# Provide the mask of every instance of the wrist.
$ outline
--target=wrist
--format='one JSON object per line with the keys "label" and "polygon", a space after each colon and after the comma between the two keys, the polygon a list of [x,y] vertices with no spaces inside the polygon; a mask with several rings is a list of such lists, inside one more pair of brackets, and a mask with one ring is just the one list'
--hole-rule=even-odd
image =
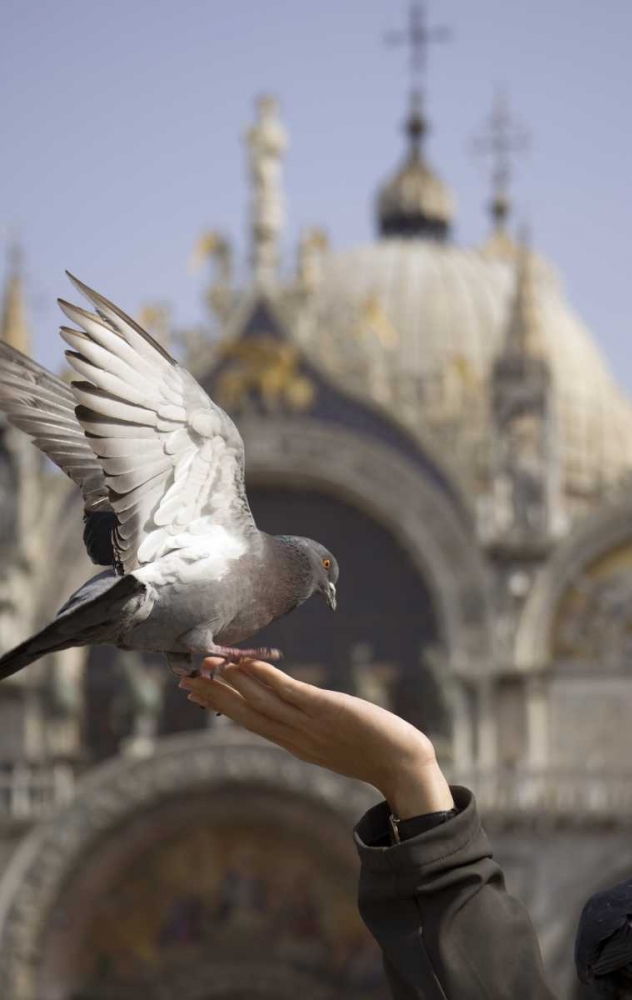
{"label": "wrist", "polygon": [[455,807],[450,788],[435,758],[404,766],[387,782],[379,789],[384,796],[393,814],[401,820],[430,813],[448,811]]}

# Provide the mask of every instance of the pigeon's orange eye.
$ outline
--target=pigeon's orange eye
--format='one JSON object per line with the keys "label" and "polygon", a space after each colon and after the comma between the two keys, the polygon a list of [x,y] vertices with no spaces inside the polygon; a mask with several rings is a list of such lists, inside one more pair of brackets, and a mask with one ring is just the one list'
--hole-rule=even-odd
{"label": "pigeon's orange eye", "polygon": [[326,570],[330,570],[329,569],[331,565],[331,561],[329,558],[325,558],[324,560],[323,558],[323,565]]}

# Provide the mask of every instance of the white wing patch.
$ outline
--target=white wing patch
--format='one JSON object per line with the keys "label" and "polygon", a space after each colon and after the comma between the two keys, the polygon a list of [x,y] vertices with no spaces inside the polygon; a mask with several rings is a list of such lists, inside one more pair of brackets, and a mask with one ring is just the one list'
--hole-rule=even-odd
{"label": "white wing patch", "polygon": [[190,525],[188,530],[176,536],[172,536],[164,544],[155,560],[134,571],[133,575],[142,582],[160,587],[176,580],[179,585],[186,585],[190,578],[197,580],[201,577],[199,565],[203,561],[203,578],[205,582],[216,582],[221,580],[229,570],[231,563],[240,558],[246,551],[247,547],[243,538],[236,537],[222,526],[210,523],[205,517]]}
{"label": "white wing patch", "polygon": [[190,373],[176,363],[148,334],[105,298],[72,279],[97,308],[97,315],[60,301],[61,310],[82,329],[62,328],[62,336],[72,349],[65,356],[84,381],[71,383],[78,405],[76,415],[104,472],[111,503],[119,521],[114,544],[125,573],[188,544],[191,538],[209,534],[209,542],[217,525],[239,538],[255,528],[245,495],[243,442],[233,422],[208,396]]}

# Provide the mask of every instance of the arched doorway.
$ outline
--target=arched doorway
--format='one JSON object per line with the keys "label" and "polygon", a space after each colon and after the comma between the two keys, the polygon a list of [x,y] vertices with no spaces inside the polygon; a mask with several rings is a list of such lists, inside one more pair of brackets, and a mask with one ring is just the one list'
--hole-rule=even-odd
{"label": "arched doorway", "polygon": [[447,735],[449,727],[434,674],[427,666],[427,656],[441,645],[438,620],[430,589],[404,549],[381,524],[335,495],[316,490],[257,485],[249,490],[252,511],[260,528],[271,533],[298,534],[314,537],[331,549],[340,564],[337,611],[334,616],[318,596],[294,612],[268,627],[260,635],[261,643],[282,648],[289,670],[313,670],[319,682],[335,688],[362,694],[370,683],[380,689],[392,709],[418,726],[439,735]]}
{"label": "arched doorway", "polygon": [[314,769],[253,737],[228,729],[220,732],[171,737],[158,743],[154,758],[135,760],[117,758],[93,772],[79,789],[76,799],[26,840],[0,884],[0,994],[19,1000],[196,1000],[256,997],[266,1000],[302,995],[308,1000],[332,1000],[341,996],[382,1000],[385,996],[380,953],[361,923],[356,904],[358,863],[351,835],[352,825],[375,799],[365,786]]}
{"label": "arched doorway", "polygon": [[349,837],[344,836],[336,819],[314,808],[314,803],[276,791],[258,789],[255,783],[250,787],[216,789],[212,797],[192,796],[166,803],[135,819],[118,838],[113,836],[89,867],[77,870],[58,905],[64,912],[63,929],[52,930],[42,980],[64,982],[71,1000],[125,1000],[138,997],[207,1000],[213,983],[216,997],[250,996],[247,982],[259,978],[259,995],[273,999],[272,987],[288,995],[292,982],[302,980],[306,993],[317,995],[319,985],[333,995],[355,989],[375,990],[381,983],[379,955],[365,935],[355,905],[356,874]]}

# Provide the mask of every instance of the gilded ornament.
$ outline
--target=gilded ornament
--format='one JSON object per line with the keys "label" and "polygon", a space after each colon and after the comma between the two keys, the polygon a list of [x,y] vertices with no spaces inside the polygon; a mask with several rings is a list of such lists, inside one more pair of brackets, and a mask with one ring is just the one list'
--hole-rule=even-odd
{"label": "gilded ornament", "polygon": [[155,302],[150,302],[144,304],[141,308],[139,315],[138,321],[141,327],[150,331],[163,347],[169,350],[171,338],[171,308],[167,303]]}
{"label": "gilded ornament", "polygon": [[297,412],[308,410],[313,404],[316,392],[315,385],[308,377],[300,372],[300,358],[297,348],[291,344],[280,342],[271,337],[256,337],[227,345],[223,350],[223,357],[233,363],[219,377],[216,389],[218,399],[223,406],[235,412],[244,409],[251,396],[258,397],[267,411],[271,412],[285,408]]}
{"label": "gilded ornament", "polygon": [[364,336],[368,331],[386,348],[393,348],[399,343],[399,335],[397,330],[390,320],[381,303],[379,296],[373,293],[364,300],[362,305],[359,320],[354,329],[354,334],[360,337]]}

